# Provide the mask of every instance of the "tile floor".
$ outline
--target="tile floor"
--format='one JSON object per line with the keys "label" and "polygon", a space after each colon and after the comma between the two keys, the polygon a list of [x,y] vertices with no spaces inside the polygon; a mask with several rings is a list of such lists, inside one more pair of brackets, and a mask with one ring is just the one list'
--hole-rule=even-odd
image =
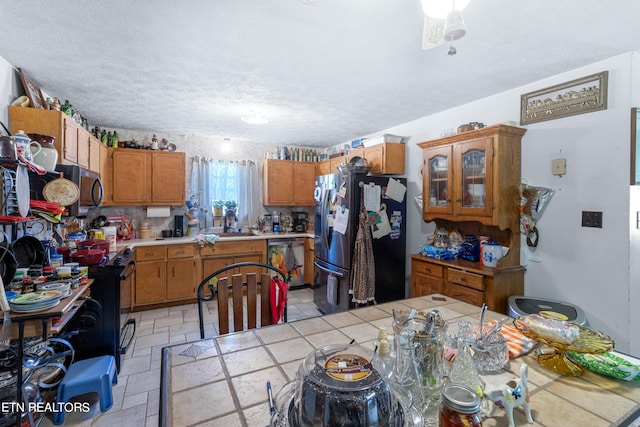
{"label": "tile floor", "polygon": [[[81,396],[78,401],[90,401],[92,405],[89,413],[77,413],[67,414],[64,426],[99,427],[103,426],[114,427],[157,427],[159,420],[159,398],[161,351],[167,345],[199,339],[198,314],[197,303],[178,306],[131,313],[127,315],[136,319],[137,327],[134,341],[123,358],[117,384],[113,389],[114,404],[110,410],[101,415],[96,394]],[[313,302],[312,290],[308,288],[290,291],[288,295],[288,320],[293,321],[317,316],[321,314]],[[217,309],[213,304],[209,309],[207,331],[213,324]],[[39,425],[45,427],[54,426],[51,418],[45,417]]]}

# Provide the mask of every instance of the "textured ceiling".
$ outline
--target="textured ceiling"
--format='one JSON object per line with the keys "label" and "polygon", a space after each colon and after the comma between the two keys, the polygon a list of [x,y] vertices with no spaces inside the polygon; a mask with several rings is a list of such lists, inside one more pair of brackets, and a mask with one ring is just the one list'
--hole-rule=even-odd
{"label": "textured ceiling", "polygon": [[[468,34],[456,43],[457,55],[448,57],[446,45],[430,50],[421,50],[423,17],[419,0],[218,0],[214,1],[118,0],[70,0],[62,2],[25,0],[2,3],[0,7],[0,56],[26,71],[49,95],[69,100],[89,121],[90,125],[186,135],[210,136],[240,141],[327,146],[369,134],[640,47],[640,1],[632,0],[472,0],[464,12]],[[260,110],[270,123],[255,127],[239,120],[251,110]]]}

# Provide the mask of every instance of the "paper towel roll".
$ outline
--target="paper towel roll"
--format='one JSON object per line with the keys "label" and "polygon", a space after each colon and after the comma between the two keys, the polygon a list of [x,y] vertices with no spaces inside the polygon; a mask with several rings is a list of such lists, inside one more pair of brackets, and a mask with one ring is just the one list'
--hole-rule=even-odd
{"label": "paper towel roll", "polygon": [[171,216],[170,211],[170,207],[168,206],[151,206],[147,207],[147,217],[169,217]]}

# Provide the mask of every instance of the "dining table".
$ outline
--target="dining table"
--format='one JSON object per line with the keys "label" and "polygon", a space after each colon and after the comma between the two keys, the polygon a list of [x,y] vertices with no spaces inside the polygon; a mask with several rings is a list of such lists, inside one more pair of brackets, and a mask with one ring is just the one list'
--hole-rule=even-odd
{"label": "dining table", "polygon": [[[297,371],[305,357],[320,347],[353,342],[373,347],[382,326],[392,335],[393,310],[438,311],[449,326],[460,320],[479,322],[480,307],[439,294],[435,294],[363,307],[343,312],[325,315],[167,346],[162,349],[160,405],[160,426],[181,426],[264,427],[270,424],[270,402],[266,385],[270,382],[274,397],[284,385],[295,379]],[[528,384],[533,424],[528,424],[523,408],[514,408],[515,426],[640,426],[640,381],[625,381],[586,370],[583,375],[575,376],[562,375],[540,365],[536,359],[536,350],[527,354],[509,360],[506,366],[498,372],[480,376],[487,385],[498,386],[518,377],[523,363],[528,365]],[[505,411],[498,409],[491,418],[483,411],[483,426],[509,426]],[[488,310],[484,315],[484,321],[504,319],[506,315]]]}

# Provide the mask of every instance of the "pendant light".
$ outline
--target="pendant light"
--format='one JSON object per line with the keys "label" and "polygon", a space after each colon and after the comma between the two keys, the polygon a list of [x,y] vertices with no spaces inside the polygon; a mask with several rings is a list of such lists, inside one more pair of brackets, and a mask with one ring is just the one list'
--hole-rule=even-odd
{"label": "pendant light", "polygon": [[457,40],[463,37],[466,33],[466,26],[463,19],[462,11],[453,9],[447,16],[446,22],[443,34],[443,39],[450,42]]}

